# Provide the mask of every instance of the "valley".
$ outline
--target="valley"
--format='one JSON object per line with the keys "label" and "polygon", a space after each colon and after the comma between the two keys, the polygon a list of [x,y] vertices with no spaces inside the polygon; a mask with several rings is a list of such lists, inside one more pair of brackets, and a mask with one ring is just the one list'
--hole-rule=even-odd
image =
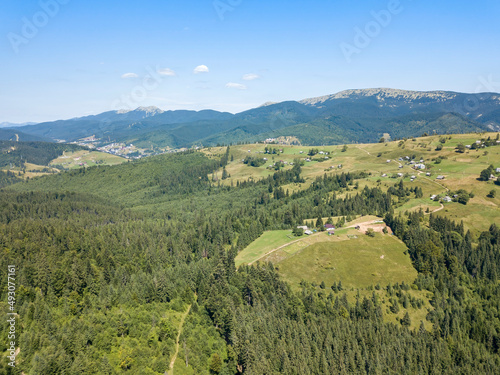
{"label": "valley", "polygon": [[[500,270],[498,181],[500,164],[499,134],[482,132],[405,138],[386,142],[315,146],[263,143],[199,148],[132,159],[66,144],[7,142],[0,158],[5,171],[0,173],[0,248],[2,265],[16,264],[19,269],[17,307],[21,318],[17,364],[26,373],[116,374],[121,373],[161,374],[266,373],[270,367],[277,373],[294,373],[294,369],[339,368],[340,360],[322,354],[336,349],[357,366],[365,366],[370,356],[385,358],[377,366],[379,372],[415,372],[424,365],[432,373],[437,360],[453,372],[468,368],[489,372],[497,368],[500,321],[497,308]],[[391,355],[396,349],[410,345],[415,354],[402,363]],[[467,364],[460,362],[450,343],[459,341]],[[341,346],[353,340],[352,330],[365,346]],[[435,358],[425,363],[413,360],[420,355]],[[0,310],[5,313],[9,306],[2,298]]]}

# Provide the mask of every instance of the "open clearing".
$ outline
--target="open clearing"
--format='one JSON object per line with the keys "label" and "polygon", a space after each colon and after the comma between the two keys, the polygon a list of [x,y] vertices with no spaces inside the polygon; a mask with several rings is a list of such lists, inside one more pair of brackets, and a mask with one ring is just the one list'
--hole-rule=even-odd
{"label": "open clearing", "polygon": [[[434,194],[445,194],[461,189],[474,193],[475,197],[465,206],[459,203],[447,203],[440,213],[464,221],[465,228],[477,232],[487,230],[492,218],[500,221],[500,188],[491,181],[487,182],[478,181],[479,173],[491,164],[496,168],[500,167],[500,146],[491,147],[474,150],[468,149],[463,153],[456,152],[455,148],[458,143],[469,145],[482,138],[495,138],[497,133],[448,135],[440,151],[435,150],[443,136],[437,135],[384,143],[348,145],[347,151],[342,152],[342,146],[298,146],[270,144],[256,144],[231,146],[230,151],[233,159],[226,168],[231,177],[221,182],[228,185],[250,179],[258,180],[276,172],[268,166],[280,160],[290,163],[297,159],[303,161],[302,172],[305,182],[286,185],[284,189],[291,193],[308,188],[316,177],[334,173],[363,171],[370,174],[367,178],[359,179],[359,189],[378,186],[385,190],[399,181],[397,174],[401,173],[406,187],[418,187],[422,189],[423,197],[418,199],[413,198],[396,209],[396,213],[421,209],[433,211],[441,207],[439,203],[431,201],[429,197]],[[242,160],[247,156],[267,158],[266,164],[260,167],[253,167],[243,164]],[[213,157],[224,155],[226,147],[212,147],[202,151]],[[405,156],[413,156],[417,163],[422,159],[427,169],[421,171],[416,171]],[[337,193],[338,198],[349,194],[356,194],[352,185],[348,190]],[[307,154],[311,148],[316,148],[325,154],[317,154],[310,158]],[[279,150],[277,154],[264,154],[265,146]],[[491,189],[497,191],[496,198],[486,198]],[[438,175],[446,176],[444,180],[435,180]],[[478,214],[485,210],[484,220]],[[411,182],[411,176],[417,177]],[[290,164],[284,169],[290,169]]]}
{"label": "open clearing", "polygon": [[270,231],[266,232],[238,254],[235,259],[236,266],[252,263],[260,258],[270,251],[299,238],[300,237],[294,237],[291,230],[280,230],[278,231]]}
{"label": "open clearing", "polygon": [[66,152],[61,156],[51,161],[50,165],[60,165],[67,169],[75,169],[83,167],[88,167],[98,165],[115,165],[123,163],[127,161],[127,159],[114,155],[102,152],[96,151],[81,150],[76,152]]}
{"label": "open clearing", "polygon": [[351,234],[349,239],[316,243],[288,256],[277,264],[279,271],[283,278],[293,284],[298,285],[302,279],[320,284],[323,280],[328,287],[335,282],[341,281],[345,287],[362,288],[377,284],[384,285],[390,283],[401,282],[412,283],[418,274],[413,267],[409,255],[405,255],[406,247],[402,242],[392,235],[377,234],[373,237],[360,234],[355,238]]}

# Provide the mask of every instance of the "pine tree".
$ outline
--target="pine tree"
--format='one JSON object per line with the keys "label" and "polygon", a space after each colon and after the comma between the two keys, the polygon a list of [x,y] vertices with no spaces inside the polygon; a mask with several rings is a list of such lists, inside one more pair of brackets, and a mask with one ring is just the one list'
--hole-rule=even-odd
{"label": "pine tree", "polygon": [[411,320],[408,312],[405,312],[404,316],[401,320],[401,325],[405,327],[409,327],[411,324]]}
{"label": "pine tree", "polygon": [[323,221],[321,217],[318,217],[317,221],[316,222],[316,228],[321,229],[319,230],[324,230],[324,228]]}

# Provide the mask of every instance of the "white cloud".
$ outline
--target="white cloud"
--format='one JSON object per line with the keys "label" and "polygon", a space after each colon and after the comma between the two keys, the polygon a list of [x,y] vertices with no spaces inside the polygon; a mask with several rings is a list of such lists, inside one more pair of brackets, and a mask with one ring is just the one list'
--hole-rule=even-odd
{"label": "white cloud", "polygon": [[176,76],[176,72],[168,68],[164,68],[162,69],[158,69],[157,73],[163,76]]}
{"label": "white cloud", "polygon": [[241,90],[245,90],[248,88],[245,85],[237,83],[230,82],[225,85],[226,88],[228,88]]}
{"label": "white cloud", "polygon": [[126,73],[122,75],[121,78],[125,79],[132,78],[138,78],[138,75],[134,73]]}
{"label": "white cloud", "polygon": [[205,65],[199,65],[194,69],[193,73],[197,74],[202,73],[207,73],[209,72],[209,68]]}
{"label": "white cloud", "polygon": [[251,81],[257,79],[261,78],[260,77],[259,75],[251,73],[243,75],[242,79],[247,81]]}

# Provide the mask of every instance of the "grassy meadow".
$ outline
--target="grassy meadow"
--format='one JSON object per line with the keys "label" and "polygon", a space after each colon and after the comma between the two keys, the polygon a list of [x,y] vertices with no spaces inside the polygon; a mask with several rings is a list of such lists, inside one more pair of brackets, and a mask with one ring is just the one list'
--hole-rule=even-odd
{"label": "grassy meadow", "polygon": [[[308,188],[316,177],[329,173],[364,171],[371,174],[367,178],[359,180],[359,188],[380,186],[386,189],[400,180],[394,176],[402,172],[405,185],[409,187],[420,187],[423,192],[423,198],[412,199],[396,209],[396,213],[421,209],[433,211],[441,207],[439,203],[431,201],[429,197],[435,194],[446,195],[461,188],[475,195],[466,206],[455,202],[445,203],[445,209],[438,212],[464,221],[465,227],[475,232],[488,229],[491,219],[499,216],[500,196],[500,187],[491,182],[481,182],[477,180],[481,171],[491,164],[496,168],[500,167],[500,146],[477,149],[468,149],[463,153],[458,153],[455,148],[459,144],[470,145],[482,138],[495,138],[497,133],[448,135],[444,144],[439,141],[443,136],[437,135],[384,143],[348,145],[346,151],[342,152],[343,146],[312,146],[266,145],[278,149],[278,154],[264,154],[265,144],[258,144],[231,146],[232,159],[226,168],[231,178],[222,181],[223,184],[232,184],[249,179],[259,179],[271,175],[275,171],[268,166],[278,161],[292,162],[300,158],[304,163],[301,174],[305,179],[304,183],[295,183],[284,186],[290,193]],[[246,165],[241,161],[247,156],[267,158],[267,162],[258,168]],[[421,158],[426,166],[425,170],[417,171],[407,162],[398,160],[407,156],[414,156],[417,164]],[[226,151],[225,147],[213,147],[202,150],[207,154],[214,156],[221,155]],[[313,148],[328,153],[328,159],[324,159],[325,155],[316,154],[312,158],[306,154]],[[487,198],[488,194],[492,189],[498,192],[495,198]],[[353,194],[354,186],[349,191],[345,191],[342,195]],[[446,176],[444,180],[435,180],[438,175]],[[441,144],[443,148],[437,152],[436,147]],[[417,177],[411,183],[411,176]],[[310,163],[304,160],[310,158]]]}

